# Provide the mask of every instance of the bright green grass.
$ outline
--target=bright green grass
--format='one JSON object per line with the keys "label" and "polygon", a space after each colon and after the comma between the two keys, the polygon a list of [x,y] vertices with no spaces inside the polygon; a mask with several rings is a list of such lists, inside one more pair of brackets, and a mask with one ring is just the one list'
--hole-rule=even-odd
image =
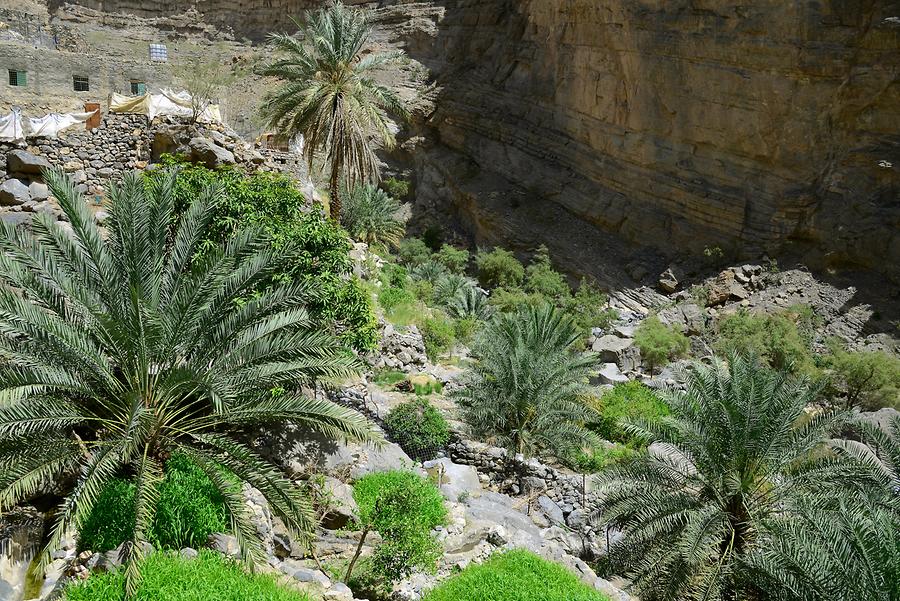
{"label": "bright green grass", "polygon": [[375,373],[373,380],[377,385],[388,387],[392,386],[406,379],[408,375],[403,372],[395,370],[383,370]]}
{"label": "bright green grass", "polygon": [[[131,601],[311,601],[307,595],[281,587],[271,575],[252,575],[247,573],[236,563],[212,551],[202,551],[196,559],[184,559],[177,555],[163,552],[153,554],[146,559],[142,567],[143,580],[139,590]],[[64,601],[106,601],[122,599],[124,589],[124,573],[120,570],[116,572],[91,576],[88,580],[67,588],[64,597]]]}
{"label": "bright green grass", "polygon": [[514,550],[495,555],[483,564],[470,566],[434,589],[424,597],[423,601],[609,601],[607,597],[580,582],[576,576],[561,566],[543,559],[527,551]]}

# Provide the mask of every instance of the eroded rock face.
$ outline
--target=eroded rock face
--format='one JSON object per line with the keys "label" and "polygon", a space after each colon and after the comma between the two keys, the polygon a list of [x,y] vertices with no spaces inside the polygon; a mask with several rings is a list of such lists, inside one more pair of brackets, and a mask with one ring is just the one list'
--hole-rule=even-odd
{"label": "eroded rock face", "polygon": [[897,272],[900,177],[896,133],[900,115],[900,89],[893,75],[900,64],[900,26],[895,21],[897,2],[758,2],[663,0],[448,0],[433,45],[413,45],[411,54],[434,70],[443,89],[429,123],[437,141],[419,162],[419,182],[431,188],[434,203],[451,198],[464,223],[483,236],[500,227],[485,210],[492,192],[500,197],[493,211],[549,200],[586,222],[630,240],[670,250],[723,246],[751,254],[779,249],[788,241],[801,242],[807,257],[856,263]]}

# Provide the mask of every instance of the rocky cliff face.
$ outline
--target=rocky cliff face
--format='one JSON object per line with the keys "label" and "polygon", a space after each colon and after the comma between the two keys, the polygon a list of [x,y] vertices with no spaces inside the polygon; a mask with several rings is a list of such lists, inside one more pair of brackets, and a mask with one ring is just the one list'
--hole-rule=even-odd
{"label": "rocky cliff face", "polygon": [[[412,57],[427,66],[438,84],[433,107],[408,143],[420,207],[454,212],[481,242],[503,241],[524,247],[542,237],[562,259],[588,265],[605,252],[633,252],[632,242],[664,252],[698,254],[707,246],[746,255],[792,252],[814,266],[849,264],[900,274],[900,0],[422,0],[349,1],[376,8],[381,41],[404,46]],[[322,0],[165,0],[149,3],[132,0],[76,0],[88,8],[153,17],[197,10],[205,21],[259,41],[268,30],[289,28],[288,17],[322,4]]]}
{"label": "rocky cliff face", "polygon": [[[433,45],[413,45],[411,53],[433,69],[443,89],[430,124],[438,142],[426,177],[445,191],[453,190],[462,209],[478,203],[479,188],[509,194],[511,183],[522,200],[556,204],[579,219],[626,239],[672,250],[719,246],[748,254],[776,250],[797,241],[812,259],[840,260],[881,267],[900,258],[900,5],[891,1],[667,0],[447,0]],[[441,146],[457,152],[466,168],[448,172]]]}

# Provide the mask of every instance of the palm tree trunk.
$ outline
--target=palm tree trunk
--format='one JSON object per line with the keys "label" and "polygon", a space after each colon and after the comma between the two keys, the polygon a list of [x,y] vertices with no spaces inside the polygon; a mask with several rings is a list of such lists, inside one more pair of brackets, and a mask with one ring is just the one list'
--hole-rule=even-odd
{"label": "palm tree trunk", "polygon": [[330,202],[329,206],[330,212],[330,217],[340,223],[341,211],[341,203],[339,187],[339,177],[340,165],[337,161],[333,161],[330,180]]}

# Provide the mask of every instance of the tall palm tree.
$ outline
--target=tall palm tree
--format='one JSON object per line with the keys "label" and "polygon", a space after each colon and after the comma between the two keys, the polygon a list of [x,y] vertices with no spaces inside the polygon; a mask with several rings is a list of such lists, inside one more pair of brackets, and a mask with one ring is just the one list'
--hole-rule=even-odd
{"label": "tall palm tree", "polygon": [[31,233],[0,228],[0,511],[35,494],[62,474],[78,474],[77,481],[56,512],[46,551],[53,550],[71,528],[79,529],[111,477],[130,477],[136,486],[134,535],[125,545],[127,595],[135,593],[139,582],[139,563],[157,500],[156,484],[161,480],[166,460],[175,452],[199,465],[224,496],[236,537],[248,562],[260,556],[261,548],[234,477],[259,489],[291,532],[302,539],[312,530],[310,505],[296,487],[234,434],[241,428],[272,422],[301,422],[331,435],[359,439],[377,439],[369,423],[358,413],[300,394],[300,385],[351,373],[356,363],[331,335],[315,329],[302,303],[307,290],[299,284],[277,284],[259,292],[281,265],[266,238],[254,230],[243,230],[198,263],[192,260],[206,236],[218,190],[206,189],[178,219],[173,204],[174,173],[147,182],[133,173],[111,188],[107,237],[103,236],[71,179],[56,170],[45,175],[70,224],[70,231],[43,215],[35,215]]}
{"label": "tall palm tree", "polygon": [[710,365],[695,363],[684,376],[685,390],[667,390],[660,394],[672,413],[655,423],[628,423],[625,430],[651,443],[647,453],[606,468],[598,477],[598,513],[609,526],[623,534],[609,551],[608,563],[613,570],[631,576],[642,598],[648,601],[685,599],[736,600],[742,583],[737,566],[757,544],[766,521],[790,514],[815,491],[857,473],[825,450],[826,442],[843,417],[830,413],[808,416],[805,409],[817,396],[807,383],[761,366],[757,361],[733,355],[726,363],[717,359]]}
{"label": "tall palm tree", "polygon": [[477,436],[491,439],[513,452],[532,456],[542,451],[551,451],[562,457],[587,445],[599,444],[599,438],[583,426],[585,422],[597,416],[585,401],[589,391],[588,377],[597,360],[590,354],[580,354],[573,349],[580,338],[580,331],[570,318],[550,305],[539,307],[526,307],[515,313],[498,315],[485,329],[474,350],[477,362],[454,395],[463,410],[464,419]]}
{"label": "tall palm tree", "polygon": [[339,221],[341,212],[340,190],[342,173],[346,189],[352,189],[357,181],[376,180],[379,176],[378,160],[374,153],[372,137],[377,136],[386,149],[394,148],[395,142],[386,111],[406,119],[408,111],[394,91],[374,81],[374,72],[400,60],[401,52],[362,54],[373,32],[367,13],[344,5],[339,0],[312,14],[302,30],[302,38],[281,34],[272,36],[273,45],[282,56],[262,69],[261,74],[281,79],[281,85],[265,96],[261,111],[269,126],[290,137],[300,134],[304,135],[304,152],[311,168],[315,153],[321,153],[325,165],[330,167],[329,183],[331,216]]}

